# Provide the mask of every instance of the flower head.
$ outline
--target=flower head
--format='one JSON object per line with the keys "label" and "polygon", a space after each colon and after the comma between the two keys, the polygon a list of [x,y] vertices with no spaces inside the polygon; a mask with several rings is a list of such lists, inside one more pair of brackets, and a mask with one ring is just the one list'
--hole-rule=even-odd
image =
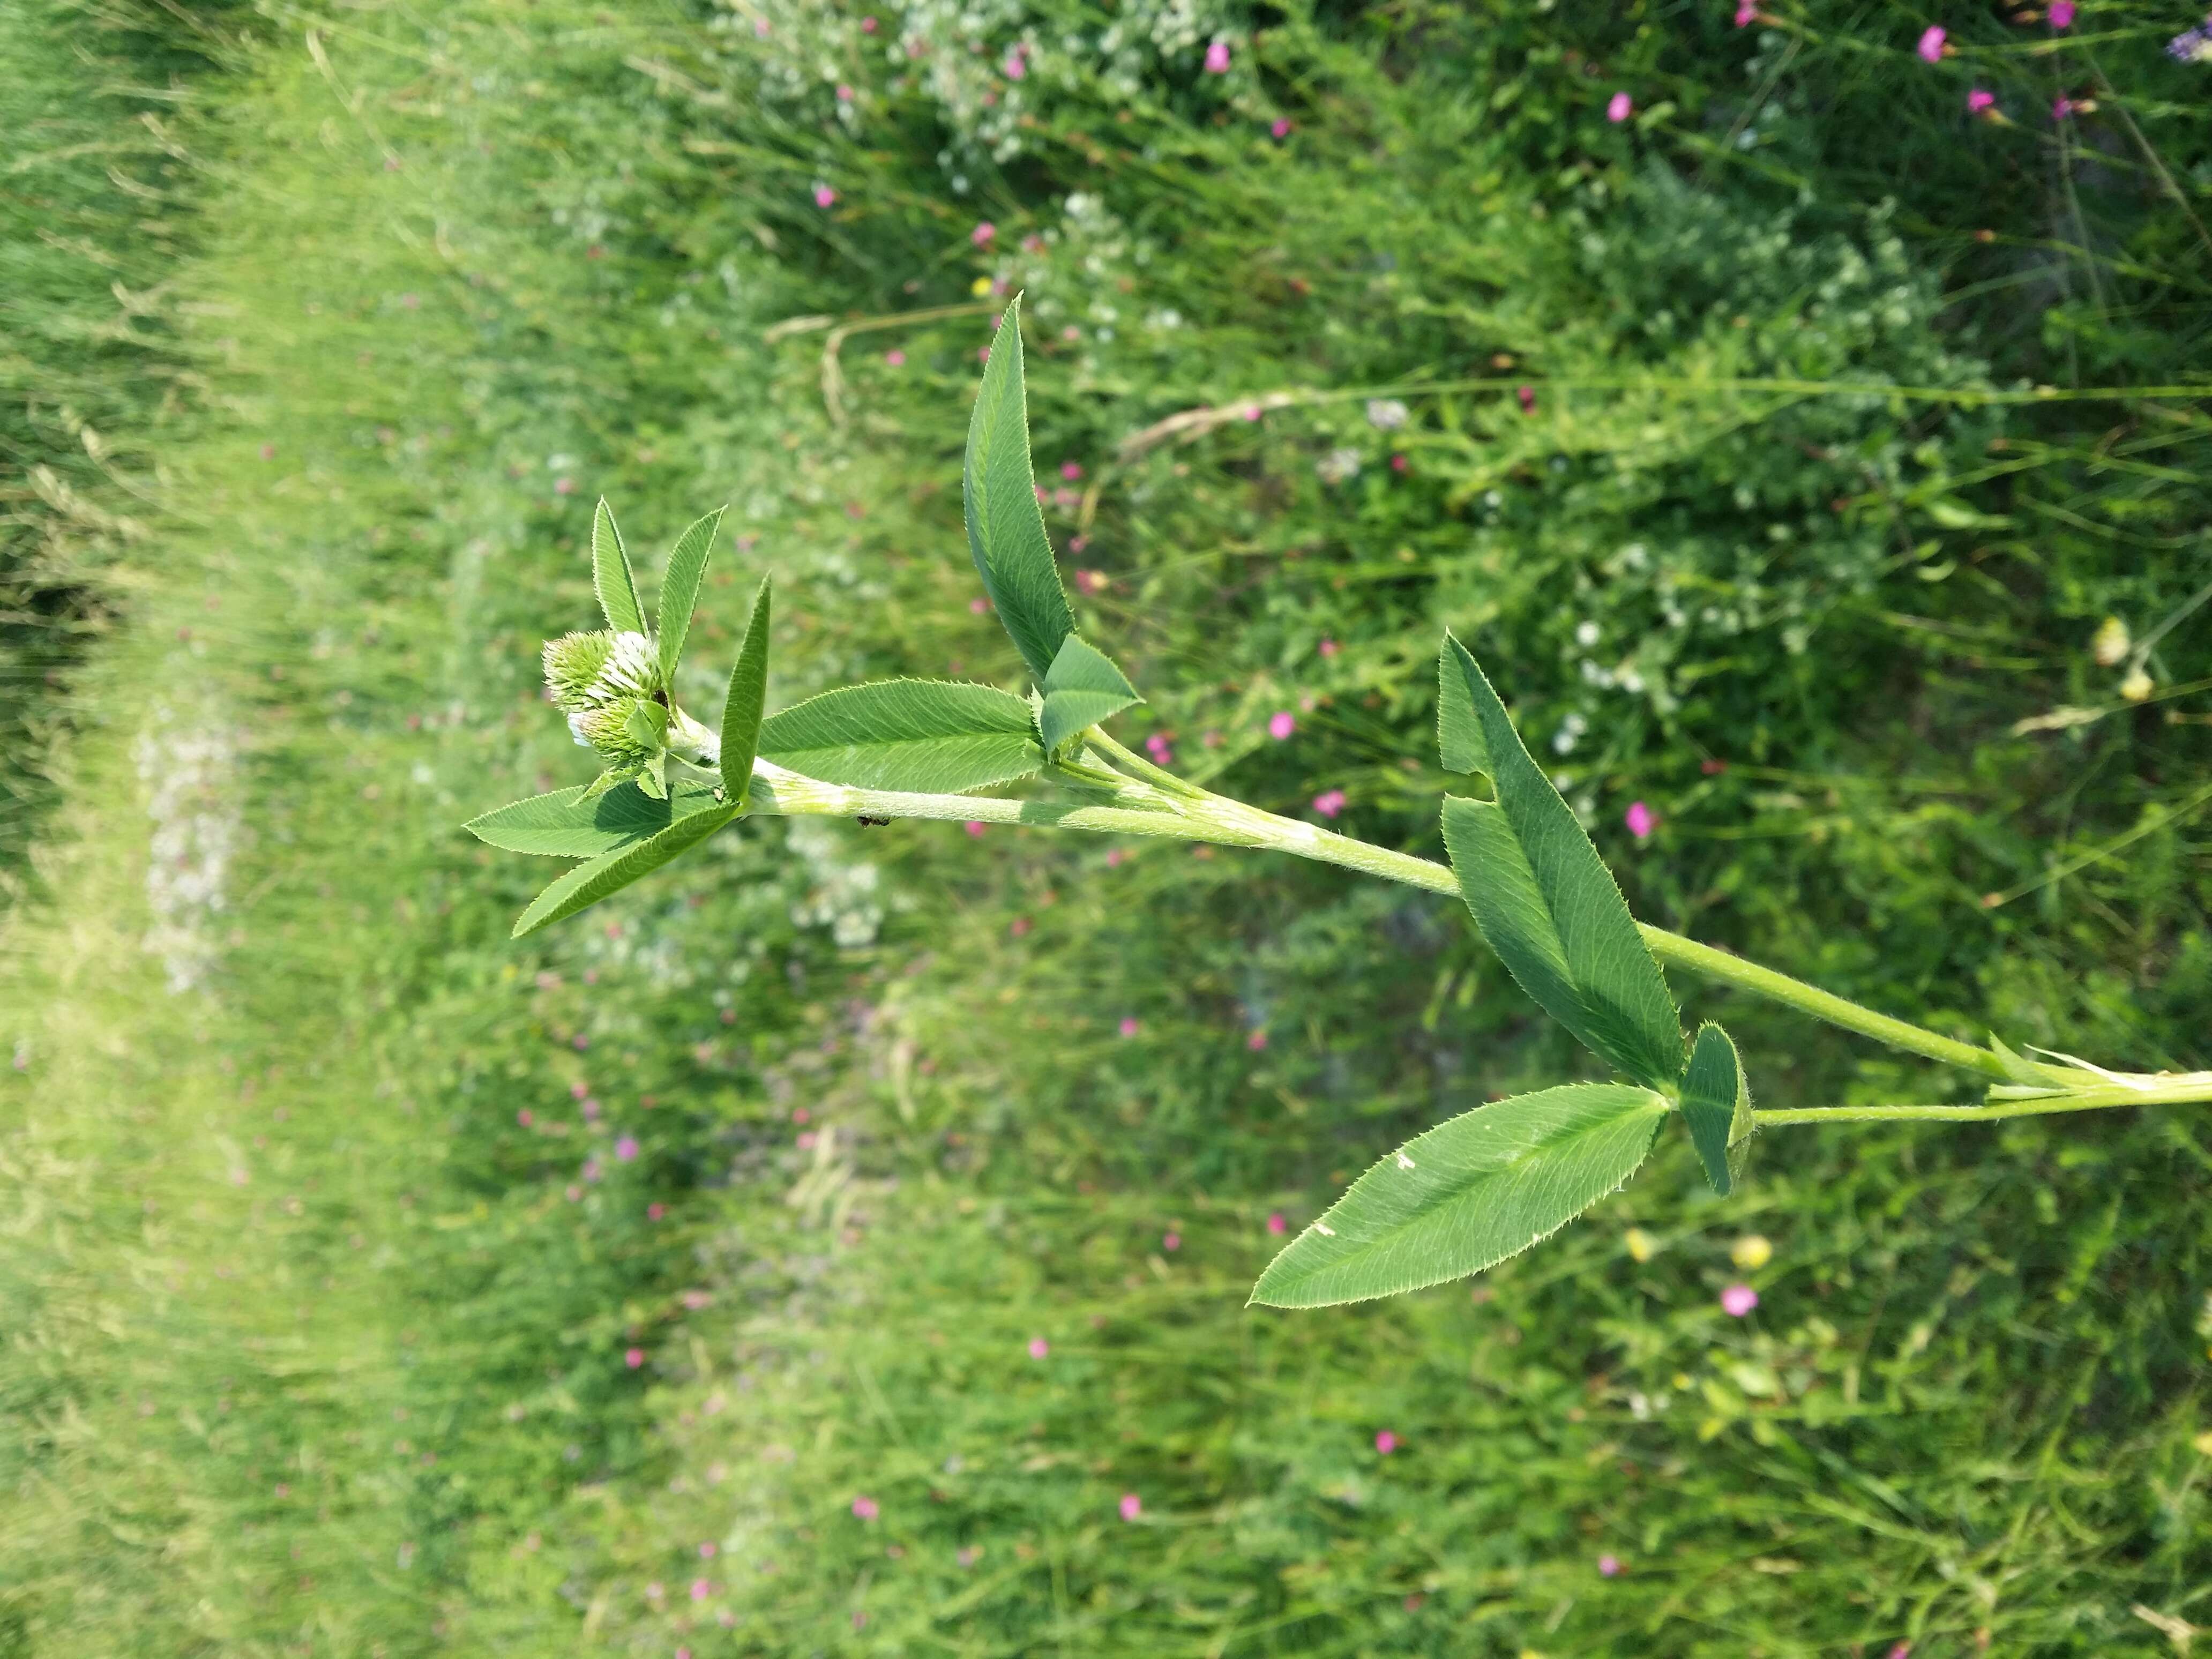
{"label": "flower head", "polygon": [[1032,1338],[1027,1345],[1027,1353],[1033,1360],[1042,1360],[1047,1358],[1049,1352],[1049,1344],[1047,1339],[1040,1336]]}
{"label": "flower head", "polygon": [[2063,31],[2070,27],[2075,19],[2076,7],[2074,0],[2054,0],[2047,13],[2048,26],[2055,32]]}
{"label": "flower head", "polygon": [[850,1504],[851,1513],[857,1518],[864,1522],[872,1522],[878,1518],[880,1508],[873,1498],[864,1494],[855,1497]]}
{"label": "flower head", "polygon": [[1286,137],[1291,129],[1291,123],[1286,118],[1279,118],[1271,124],[1270,130],[1271,136],[1279,140]]}
{"label": "flower head", "polygon": [[1747,27],[1756,20],[1758,15],[1754,0],[1741,0],[1734,16],[1735,25],[1739,27]]}
{"label": "flower head", "polygon": [[1119,1501],[1118,1508],[1121,1517],[1124,1522],[1136,1522],[1142,1513],[1142,1503],[1139,1496],[1132,1492],[1122,1495]]}
{"label": "flower head", "polygon": [[1626,825],[1639,842],[1649,838],[1656,828],[1657,821],[1656,816],[1644,802],[1639,799],[1631,804],[1625,815]]}
{"label": "flower head", "polygon": [[1287,1224],[1285,1218],[1280,1212],[1270,1213],[1267,1220],[1267,1229],[1271,1236],[1280,1236],[1286,1231]]}
{"label": "flower head", "polygon": [[1204,66],[1206,72],[1217,75],[1227,73],[1231,66],[1231,51],[1226,42],[1217,39],[1209,44],[1205,55]]}
{"label": "flower head", "polygon": [[979,247],[989,245],[995,236],[995,225],[988,220],[977,222],[970,233],[970,241]]}
{"label": "flower head", "polygon": [[1270,736],[1276,740],[1285,740],[1293,735],[1297,728],[1297,721],[1294,714],[1286,710],[1276,713],[1269,720],[1267,728]]}
{"label": "flower head", "polygon": [[1606,112],[1607,121],[1617,124],[1626,121],[1632,112],[1633,103],[1629,93],[1622,91],[1615,93],[1608,102]]}
{"label": "flower head", "polygon": [[1731,1259],[1735,1265],[1747,1271],[1754,1271],[1765,1266],[1771,1260],[1773,1250],[1771,1242],[1761,1235],[1753,1234],[1741,1237],[1735,1240],[1730,1249]]}
{"label": "flower head", "polygon": [[1984,88],[1975,88],[1969,90],[1966,100],[1966,106],[1970,113],[1979,114],[1991,108],[1996,101],[1994,94]]}
{"label": "flower head", "polygon": [[[641,766],[663,746],[659,735],[665,729],[665,706],[659,701],[664,690],[657,653],[642,633],[573,633],[547,642],[542,653],[546,682],[556,704],[565,713],[576,743],[595,750],[614,767]],[[644,711],[649,704],[664,717],[658,726]]]}
{"label": "flower head", "polygon": [[1322,817],[1333,819],[1340,814],[1346,804],[1346,796],[1342,789],[1332,788],[1316,795],[1311,804],[1314,810]]}
{"label": "flower head", "polygon": [[1917,53],[1924,61],[1930,64],[1938,63],[1944,54],[1948,33],[1942,26],[1930,26],[1920,36],[1916,47]]}
{"label": "flower head", "polygon": [[1380,1455],[1388,1456],[1395,1451],[1399,1444],[1398,1438],[1393,1431],[1385,1430],[1377,1432],[1374,1437],[1375,1449]]}
{"label": "flower head", "polygon": [[2130,633],[2126,623],[2117,616],[2108,616],[2100,625],[2093,638],[2092,647],[2094,659],[2100,665],[2108,667],[2118,665],[2128,655],[2132,643]]}
{"label": "flower head", "polygon": [[817,206],[825,210],[834,205],[838,198],[836,191],[825,184],[819,184],[813,190],[813,198]]}
{"label": "flower head", "polygon": [[1739,1283],[1729,1285],[1720,1293],[1720,1304],[1723,1311],[1731,1316],[1741,1318],[1747,1316],[1759,1305],[1759,1298],[1756,1291],[1747,1285]]}
{"label": "flower head", "polygon": [[1596,1565],[1600,1576],[1609,1578],[1618,1576],[1622,1570],[1622,1565],[1618,1558],[1609,1553],[1599,1556]]}
{"label": "flower head", "polygon": [[1376,398],[1368,400],[1365,408],[1366,416],[1371,425],[1384,430],[1395,429],[1406,424],[1409,413],[1407,407],[1401,400]]}

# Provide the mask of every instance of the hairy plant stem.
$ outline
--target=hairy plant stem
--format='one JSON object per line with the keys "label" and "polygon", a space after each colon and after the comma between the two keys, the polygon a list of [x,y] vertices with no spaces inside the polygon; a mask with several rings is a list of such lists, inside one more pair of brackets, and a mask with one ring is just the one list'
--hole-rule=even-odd
{"label": "hairy plant stem", "polygon": [[[1140,775],[1123,781],[1109,805],[887,792],[822,783],[757,760],[750,811],[757,814],[860,817],[1000,823],[1144,836],[1279,851],[1457,898],[1459,881],[1449,866],[1376,846],[1206,792],[1150,763],[1095,729],[1085,738],[1096,759],[1101,752]],[[1980,1107],[1893,1106],[1758,1112],[1759,1121],[1773,1124],[1892,1117],[1994,1118],[2212,1097],[2212,1079],[2144,1079],[2146,1087],[2104,1083],[2095,1073],[2012,1060],[1876,1012],[1787,975],[1663,929],[1639,923],[1643,938],[1656,958],[1878,1041],[2011,1085],[2041,1085],[2055,1092]]]}

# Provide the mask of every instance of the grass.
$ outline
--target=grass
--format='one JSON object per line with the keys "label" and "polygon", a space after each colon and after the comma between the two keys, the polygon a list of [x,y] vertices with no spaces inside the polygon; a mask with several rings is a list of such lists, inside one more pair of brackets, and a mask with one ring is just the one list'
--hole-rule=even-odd
{"label": "grass", "polygon": [[[2205,1065],[2204,635],[2185,616],[2145,656],[2154,697],[2130,704],[2090,644],[2107,613],[2145,640],[2204,585],[2204,407],[2184,397],[2005,401],[2017,389],[2194,385],[2203,375],[2202,89],[2146,8],[2100,8],[2056,58],[2042,29],[1959,26],[1960,61],[1919,65],[1917,13],[1820,7],[1745,32],[1686,10],[1594,20],[1415,7],[1286,18],[1209,80],[1192,45],[1122,69],[1040,67],[984,106],[962,60],[895,91],[880,47],[935,14],[779,9],[766,46],[698,14],[481,3],[424,19],[397,7],[274,14],[173,134],[194,205],[167,274],[191,397],[144,398],[137,358],[82,370],[116,398],[157,535],[44,529],[127,622],[80,659],[31,903],[6,920],[8,1220],[0,1653],[733,1652],[2154,1653],[2205,1609],[2206,1135],[2189,1115],[1771,1133],[1740,1197],[1711,1200],[1682,1146],[1582,1224],[1470,1286],[1316,1316],[1245,1310],[1278,1212],[1295,1228],[1404,1133],[1502,1091],[1583,1071],[1444,903],[1261,858],[917,826],[740,824],[702,857],[523,947],[506,930],[545,868],[473,848],[456,823],[582,769],[535,690],[536,641],[587,618],[586,506],[603,489],[653,559],[698,510],[734,503],[693,653],[720,667],[760,568],[779,580],[775,701],[890,672],[1013,679],[1013,655],[969,601],[953,483],[982,321],[970,312],[846,334],[826,400],[821,325],[971,306],[978,277],[1025,289],[1039,462],[1080,467],[1050,518],[1085,589],[1078,610],[1154,698],[1124,729],[1275,811],[1342,787],[1358,834],[1434,853],[1430,662],[1446,623],[1482,646],[1644,915],[1892,1009],[2141,1066]],[[1940,1097],[1942,1078],[1684,983],[1687,1017],[1725,1012],[1766,1105]],[[1295,398],[1139,450],[1129,434],[1280,391]],[[2053,130],[2045,94],[2103,76],[2100,115]],[[50,52],[22,94],[74,109],[81,68]],[[1996,86],[2018,127],[1961,124],[1968,82]],[[1016,155],[975,138],[1017,102]],[[1638,798],[1661,817],[1645,846],[1619,826]],[[823,63],[860,93],[848,127]]]}

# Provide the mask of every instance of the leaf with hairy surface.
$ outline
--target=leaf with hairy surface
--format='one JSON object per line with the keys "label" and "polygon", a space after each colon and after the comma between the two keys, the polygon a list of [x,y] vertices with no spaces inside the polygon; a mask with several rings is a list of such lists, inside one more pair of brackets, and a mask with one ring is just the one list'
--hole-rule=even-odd
{"label": "leaf with hairy surface", "polygon": [[1669,1108],[1664,1097],[1650,1090],[1614,1084],[1577,1084],[1515,1097],[1455,1117],[1426,1132],[1375,1165],[1270,1264],[1252,1291],[1253,1303],[1287,1308],[1322,1306],[1401,1293],[1480,1272],[1534,1245],[1621,1185],[1644,1160]]}
{"label": "leaf with hairy surface", "polygon": [[658,653],[663,684],[672,686],[705,569],[725,508],[718,508],[690,525],[678,539],[670,556],[658,601]]}
{"label": "leaf with hairy surface", "polygon": [[593,858],[659,833],[676,819],[714,806],[714,790],[702,784],[677,783],[667,799],[653,799],[632,783],[618,783],[593,797],[586,785],[519,800],[477,817],[463,827],[489,845],[525,854],[564,857]]}
{"label": "leaf with hairy surface", "polygon": [[757,592],[729,684],[720,724],[719,763],[726,797],[732,805],[746,805],[763,725],[771,616],[770,581],[764,578]]}
{"label": "leaf with hairy surface", "polygon": [[1041,769],[1044,757],[1035,739],[1030,706],[1022,699],[992,687],[961,683],[896,679],[827,692],[769,716],[760,727],[759,752],[775,764],[822,781],[865,788],[926,793],[959,793],[1024,776]]}
{"label": "leaf with hairy surface", "polygon": [[1048,540],[1036,495],[1027,422],[1019,323],[1019,296],[1006,310],[989,353],[968,434],[963,475],[965,522],[972,556],[998,617],[1041,685],[1074,623]]}
{"label": "leaf with hairy surface", "polygon": [[1644,943],[1616,883],[1568,805],[1523,746],[1497,695],[1466,648],[1448,634],[1443,654],[1476,718],[1497,791],[1494,803],[1447,796],[1442,812],[1445,841],[1463,896],[1484,936],[1524,991],[1589,1047],[1634,1080],[1653,1088],[1674,1088],[1686,1062],[1679,1016],[1659,968]]}
{"label": "leaf with hairy surface", "polygon": [[1108,657],[1073,633],[1065,637],[1046,676],[1038,720],[1045,751],[1053,755],[1084,731],[1132,704],[1143,701],[1119,667]]}
{"label": "leaf with hairy surface", "polygon": [[520,938],[571,915],[629,885],[673,860],[738,816],[738,809],[725,803],[674,820],[669,826],[649,837],[571,869],[547,886],[518,918],[512,936]]}

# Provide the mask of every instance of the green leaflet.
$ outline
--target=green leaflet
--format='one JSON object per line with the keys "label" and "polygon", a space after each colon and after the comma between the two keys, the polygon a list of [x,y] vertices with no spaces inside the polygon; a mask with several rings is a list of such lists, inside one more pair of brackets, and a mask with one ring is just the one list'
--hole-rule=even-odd
{"label": "green leaflet", "polygon": [[958,793],[1027,775],[1041,769],[1044,757],[1036,743],[1030,706],[1022,699],[987,685],[898,679],[833,690],[769,716],[760,728],[759,753],[775,763],[816,780],[859,787],[927,793]]}
{"label": "green leaflet", "polygon": [[764,578],[758,590],[727,691],[720,724],[719,763],[728,802],[741,808],[746,805],[763,725],[771,617],[770,582]]}
{"label": "green leaflet", "polygon": [[653,800],[632,783],[617,785],[592,798],[587,785],[519,800],[477,817],[464,827],[489,845],[520,853],[563,857],[596,857],[646,838],[669,826],[674,820],[714,806],[713,789],[704,785],[678,783],[669,799]]}
{"label": "green leaflet", "polygon": [[1645,1157],[1669,1108],[1665,1098],[1646,1089],[1612,1084],[1577,1084],[1516,1097],[1453,1118],[1416,1138],[1364,1173],[1326,1213],[1277,1255],[1257,1282],[1250,1301],[1279,1308],[1322,1306],[1404,1292],[1481,1271],[1534,1244],[1623,1183]]}
{"label": "green leaflet", "polygon": [[1524,749],[1493,689],[1464,647],[1447,634],[1444,657],[1457,668],[1488,755],[1498,796],[1494,804],[1447,796],[1443,811],[1444,837],[1463,896],[1483,934],[1524,991],[1589,1047],[1635,1081],[1654,1088],[1674,1088],[1685,1060],[1679,1016],[1657,964],[1643,941],[1615,882],[1566,803]]}
{"label": "green leaflet", "polygon": [[1756,1127],[1746,1081],[1735,1044],[1719,1025],[1709,1023],[1699,1029],[1682,1081],[1681,1113],[1714,1192],[1724,1197],[1732,1192],[1747,1158],[1750,1138]]}
{"label": "green leaflet", "polygon": [[592,538],[592,549],[594,589],[611,629],[617,632],[647,633],[647,625],[624,547],[608,502],[601,497],[595,510]]}
{"label": "green leaflet", "polygon": [[701,842],[738,815],[737,808],[723,804],[680,817],[652,836],[572,868],[547,886],[516,920],[512,936],[519,938],[571,915],[658,869]]}
{"label": "green leaflet", "polygon": [[1446,645],[1439,652],[1437,718],[1440,760],[1443,769],[1455,774],[1491,775],[1492,771],[1490,752],[1468,685],[1468,675],[1458,659],[1467,654],[1448,632]]}
{"label": "green leaflet", "polygon": [[1046,753],[1057,754],[1064,743],[1121,709],[1143,700],[1114,661],[1071,632],[1062,641],[1043,680],[1043,700],[1037,716]]}
{"label": "green leaflet", "polygon": [[963,476],[965,522],[972,556],[994,607],[1039,684],[1043,682],[1073,623],[1037,501],[1027,429],[1018,295],[1005,312],[989,353],[968,434]]}
{"label": "green leaflet", "polygon": [[678,539],[670,556],[658,601],[658,653],[663,683],[672,686],[683,650],[700,586],[725,508],[720,508],[692,523]]}

